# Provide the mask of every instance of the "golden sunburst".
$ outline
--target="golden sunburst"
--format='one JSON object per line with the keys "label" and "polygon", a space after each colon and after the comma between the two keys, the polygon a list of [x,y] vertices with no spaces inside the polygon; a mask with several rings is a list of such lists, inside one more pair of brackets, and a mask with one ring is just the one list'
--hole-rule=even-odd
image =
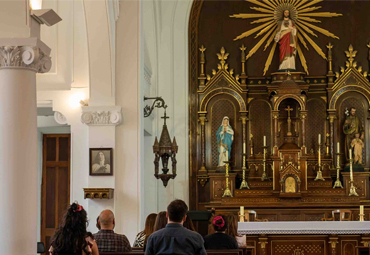
{"label": "golden sunburst", "polygon": [[249,36],[259,32],[255,37],[256,38],[264,34],[264,35],[249,52],[246,59],[250,58],[253,54],[257,52],[264,42],[266,42],[264,49],[264,52],[271,44],[273,42],[270,53],[265,64],[264,72],[264,76],[268,70],[273,58],[277,43],[274,40],[277,31],[278,21],[282,19],[284,10],[290,10],[290,19],[295,22],[295,26],[297,27],[297,48],[299,59],[307,74],[308,74],[308,69],[303,51],[301,45],[306,49],[309,50],[306,41],[310,44],[321,57],[327,60],[326,56],[323,51],[314,41],[311,37],[319,37],[314,31],[315,31],[332,38],[339,39],[339,38],[329,31],[313,24],[314,23],[321,23],[321,21],[314,18],[333,17],[343,16],[342,14],[327,12],[314,12],[322,7],[320,6],[314,6],[324,0],[264,0],[260,1],[256,0],[245,0],[259,7],[249,7],[254,10],[260,13],[247,13],[230,15],[231,18],[252,19],[256,19],[250,23],[253,24],[259,24],[258,26],[247,31],[238,36],[233,40],[238,40]]}

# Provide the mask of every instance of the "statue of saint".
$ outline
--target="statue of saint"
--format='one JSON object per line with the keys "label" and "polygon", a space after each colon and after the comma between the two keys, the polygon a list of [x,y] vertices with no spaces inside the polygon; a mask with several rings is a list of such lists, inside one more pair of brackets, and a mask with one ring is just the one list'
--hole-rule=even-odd
{"label": "statue of saint", "polygon": [[354,155],[354,164],[362,164],[362,151],[364,147],[364,143],[363,142],[360,138],[360,134],[358,133],[356,133],[355,136],[356,137],[352,140],[351,145]]}
{"label": "statue of saint", "polygon": [[[345,155],[348,162],[349,158],[349,151],[352,141],[356,138],[356,134],[358,134],[360,140],[364,140],[364,134],[363,127],[361,121],[356,115],[356,110],[353,106],[350,109],[349,115],[347,116],[343,126],[343,131],[345,135]],[[362,153],[362,148],[361,150],[361,155]],[[356,140],[357,142],[358,144],[358,140]],[[362,162],[362,158],[361,156],[361,160]]]}
{"label": "statue of saint", "polygon": [[285,10],[283,14],[283,19],[278,22],[277,32],[275,37],[275,41],[279,43],[279,49],[280,53],[279,55],[280,63],[279,70],[296,70],[295,62],[295,58],[297,50],[297,31],[296,27],[294,23],[290,18],[290,10]]}
{"label": "statue of saint", "polygon": [[223,166],[225,165],[224,161],[229,161],[230,159],[231,150],[231,146],[233,142],[234,136],[234,132],[229,123],[229,117],[225,116],[223,119],[221,124],[216,133],[217,139],[219,156],[218,159],[218,166]]}

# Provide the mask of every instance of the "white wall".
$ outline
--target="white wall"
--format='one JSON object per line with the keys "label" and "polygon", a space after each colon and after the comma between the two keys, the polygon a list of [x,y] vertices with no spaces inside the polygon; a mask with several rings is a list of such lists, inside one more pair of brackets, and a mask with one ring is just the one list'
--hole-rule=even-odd
{"label": "white wall", "polygon": [[[120,0],[119,17],[116,23],[117,13],[117,3],[113,0],[87,1],[79,0],[72,1],[50,0],[48,4],[58,9],[63,21],[54,28],[43,27],[41,34],[53,50],[53,63],[55,67],[52,73],[38,76],[38,101],[52,101],[53,111],[58,111],[65,115],[71,132],[71,202],[76,200],[87,209],[90,220],[89,231],[96,232],[95,219],[103,208],[111,208],[116,214],[116,231],[127,235],[132,244],[136,233],[142,230],[146,216],[150,213],[165,210],[168,203],[177,197],[188,202],[189,187],[188,166],[188,21],[192,0],[173,0],[169,1],[155,0]],[[155,136],[161,136],[163,109],[155,110],[150,118],[143,119],[143,96],[163,96],[168,106],[167,112],[170,117],[167,123],[171,137],[175,136],[179,147],[177,158],[177,177],[164,188],[161,180],[155,180],[152,147]],[[116,127],[89,127],[81,123],[81,107],[77,102],[84,97],[90,99],[89,106],[103,107],[108,106],[122,106],[123,123]],[[89,177],[89,147],[114,147],[114,177]],[[83,200],[83,187],[114,187],[114,200]],[[144,79],[144,67],[151,75],[150,81]]]}
{"label": "white wall", "polygon": [[150,89],[150,96],[162,96],[168,106],[167,113],[170,118],[167,122],[171,138],[175,136],[179,147],[179,152],[177,156],[177,176],[174,180],[170,180],[167,188],[164,188],[162,182],[154,178],[154,155],[152,151],[155,135],[159,139],[162,128],[163,120],[159,118],[163,115],[163,109],[156,110],[153,121],[152,136],[148,135],[144,138],[145,157],[144,192],[144,215],[154,212],[165,210],[169,202],[176,198],[183,199],[188,202],[189,191],[188,160],[188,54],[188,22],[192,1],[190,0],[174,0],[168,1],[148,0],[143,2],[143,28],[145,40],[145,46],[142,51],[145,55],[145,65],[152,73]]}

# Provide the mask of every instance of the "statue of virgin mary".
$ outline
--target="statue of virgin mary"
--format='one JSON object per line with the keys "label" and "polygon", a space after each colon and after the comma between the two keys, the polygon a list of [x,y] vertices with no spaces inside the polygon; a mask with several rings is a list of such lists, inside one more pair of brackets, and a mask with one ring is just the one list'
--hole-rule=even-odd
{"label": "statue of virgin mary", "polygon": [[233,142],[234,136],[234,132],[229,123],[229,117],[225,116],[223,119],[221,124],[217,131],[216,136],[217,134],[218,151],[219,155],[218,160],[218,166],[223,166],[225,165],[224,161],[228,161],[230,160],[231,150],[231,146]]}

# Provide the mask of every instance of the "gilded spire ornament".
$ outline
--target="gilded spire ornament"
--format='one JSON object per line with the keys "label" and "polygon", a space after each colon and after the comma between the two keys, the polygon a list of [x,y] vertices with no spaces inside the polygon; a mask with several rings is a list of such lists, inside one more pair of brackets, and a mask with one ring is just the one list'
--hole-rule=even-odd
{"label": "gilded spire ornament", "polygon": [[315,12],[322,7],[316,5],[324,0],[315,0],[311,1],[305,0],[265,0],[261,1],[255,0],[245,0],[257,6],[249,7],[256,12],[254,13],[243,13],[231,15],[232,18],[250,19],[254,19],[250,24],[258,24],[258,26],[248,30],[236,37],[234,40],[239,40],[250,36],[256,33],[255,39],[263,35],[264,35],[247,54],[246,59],[251,58],[265,42],[264,51],[272,44],[272,46],[268,57],[266,61],[263,75],[265,76],[272,62],[277,43],[274,39],[279,33],[281,25],[284,20],[285,11],[289,11],[289,19],[293,22],[297,37],[296,50],[307,75],[309,73],[305,57],[300,44],[309,51],[308,44],[323,58],[327,60],[326,56],[322,49],[315,42],[311,37],[318,37],[317,32],[332,38],[339,39],[336,35],[325,29],[313,24],[314,23],[321,23],[321,21],[314,18],[329,18],[343,16],[339,13],[323,12]]}

